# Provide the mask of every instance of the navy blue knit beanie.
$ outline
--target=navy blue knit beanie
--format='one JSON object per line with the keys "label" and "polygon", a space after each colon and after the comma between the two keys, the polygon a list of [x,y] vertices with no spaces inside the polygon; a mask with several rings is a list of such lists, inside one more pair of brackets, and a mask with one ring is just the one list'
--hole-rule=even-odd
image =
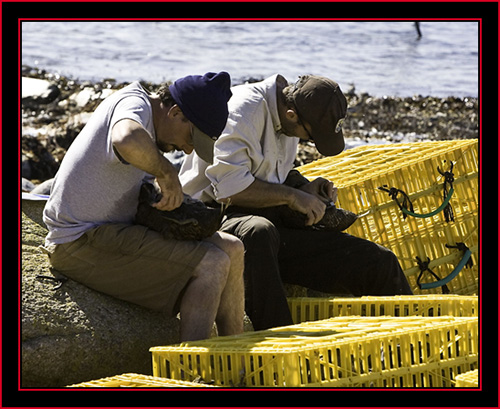
{"label": "navy blue knit beanie", "polygon": [[184,114],[198,129],[209,136],[213,139],[218,138],[224,129],[227,121],[228,113],[227,103],[232,95],[230,88],[231,84],[230,75],[226,72],[215,73],[209,72],[202,76],[198,75],[193,75],[178,79],[169,88],[173,98]]}

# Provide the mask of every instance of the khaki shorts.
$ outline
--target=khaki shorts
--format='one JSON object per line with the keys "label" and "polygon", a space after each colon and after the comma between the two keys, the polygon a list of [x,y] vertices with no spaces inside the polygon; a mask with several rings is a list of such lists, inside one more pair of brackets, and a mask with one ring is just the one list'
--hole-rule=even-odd
{"label": "khaki shorts", "polygon": [[124,224],[105,224],[88,231],[80,238],[72,242],[57,245],[49,255],[52,267],[68,277],[93,289],[123,300],[131,302],[155,310],[162,311],[170,315],[176,315],[178,307],[177,303],[179,296],[190,279],[195,269],[212,245],[203,241],[188,241],[166,240],[158,233],[143,226]]}

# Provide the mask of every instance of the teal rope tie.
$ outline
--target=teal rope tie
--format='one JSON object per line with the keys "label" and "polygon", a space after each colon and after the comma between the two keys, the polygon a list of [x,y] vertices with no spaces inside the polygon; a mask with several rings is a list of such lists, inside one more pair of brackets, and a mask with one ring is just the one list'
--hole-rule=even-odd
{"label": "teal rope tie", "polygon": [[[442,279],[429,268],[428,265],[430,261],[428,257],[426,262],[422,262],[417,256],[417,262],[421,271],[420,275],[417,279],[417,283],[421,289],[430,289],[439,287],[443,287],[443,294],[447,294],[450,292],[446,284],[456,277],[462,270],[465,267],[471,268],[473,266],[473,262],[471,256],[472,254],[468,247],[463,243],[456,243],[456,246],[446,244],[445,246],[448,248],[457,248],[463,252],[463,257],[453,271],[447,276]],[[437,281],[430,283],[420,283],[420,279],[425,271],[430,271],[437,280]]]}
{"label": "teal rope tie", "polygon": [[[448,195],[444,198],[444,202],[435,210],[429,213],[423,214],[417,214],[406,209],[404,207],[401,209],[404,213],[417,218],[426,218],[431,217],[439,213],[445,209],[449,206],[449,202],[454,192],[454,188],[451,188],[448,193]],[[450,220],[450,216],[445,213],[445,217],[447,222]],[[451,214],[451,220],[453,220],[453,214]]]}
{"label": "teal rope tie", "polygon": [[[453,209],[449,203],[454,192],[453,186],[454,176],[452,172],[453,168],[453,162],[451,162],[451,167],[449,171],[442,172],[438,165],[437,171],[444,177],[443,192],[443,203],[438,208],[431,212],[424,214],[418,214],[414,212],[413,206],[409,197],[404,191],[393,187],[389,188],[385,184],[377,189],[387,192],[391,199],[395,201],[400,209],[403,213],[403,219],[406,219],[407,215],[418,218],[426,218],[431,217],[443,211],[446,222],[454,221]],[[402,203],[398,200],[398,196],[400,193],[403,197]]]}
{"label": "teal rope tie", "polygon": [[[427,261],[423,261],[418,257],[416,257],[418,265],[420,269],[420,273],[417,279],[417,285],[422,289],[429,289],[438,287],[442,287],[442,294],[449,294],[450,291],[446,284],[449,280],[445,282],[434,272],[429,268],[430,259],[427,256]],[[437,281],[432,283],[427,283],[421,284],[420,281],[425,271],[429,272],[435,277]]]}

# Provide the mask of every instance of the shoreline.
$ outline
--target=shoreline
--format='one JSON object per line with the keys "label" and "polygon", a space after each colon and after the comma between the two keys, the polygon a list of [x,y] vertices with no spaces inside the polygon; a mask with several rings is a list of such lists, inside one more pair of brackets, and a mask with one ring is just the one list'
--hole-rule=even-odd
{"label": "shoreline", "polygon": [[[22,177],[37,184],[54,176],[67,149],[86,123],[91,114],[102,100],[114,91],[128,84],[124,82],[120,83],[110,78],[95,82],[74,79],[27,66],[22,66],[22,77],[45,81],[51,91],[42,96],[30,94],[30,90],[23,89],[22,108]],[[343,91],[348,101],[349,111],[344,124],[344,136],[346,140],[346,149],[361,145],[372,144],[479,138],[478,124],[479,120],[478,97],[449,97],[445,98],[419,95],[408,97],[377,97],[364,93],[357,93],[354,87]],[[323,157],[316,150],[312,143],[301,142],[296,156],[296,166],[300,166]],[[154,92],[160,84],[140,81],[143,86]],[[260,78],[247,78],[248,82],[260,81]]]}

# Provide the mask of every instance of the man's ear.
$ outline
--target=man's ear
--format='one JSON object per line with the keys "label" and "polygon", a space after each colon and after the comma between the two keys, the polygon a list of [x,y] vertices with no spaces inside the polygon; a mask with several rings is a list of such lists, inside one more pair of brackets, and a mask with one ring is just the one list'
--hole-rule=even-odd
{"label": "man's ear", "polygon": [[286,111],[286,118],[294,123],[297,123],[299,120],[299,118],[296,112],[293,108],[288,108]]}
{"label": "man's ear", "polygon": [[173,118],[179,115],[183,115],[183,113],[179,106],[177,104],[173,104],[169,109],[167,115],[171,118]]}

